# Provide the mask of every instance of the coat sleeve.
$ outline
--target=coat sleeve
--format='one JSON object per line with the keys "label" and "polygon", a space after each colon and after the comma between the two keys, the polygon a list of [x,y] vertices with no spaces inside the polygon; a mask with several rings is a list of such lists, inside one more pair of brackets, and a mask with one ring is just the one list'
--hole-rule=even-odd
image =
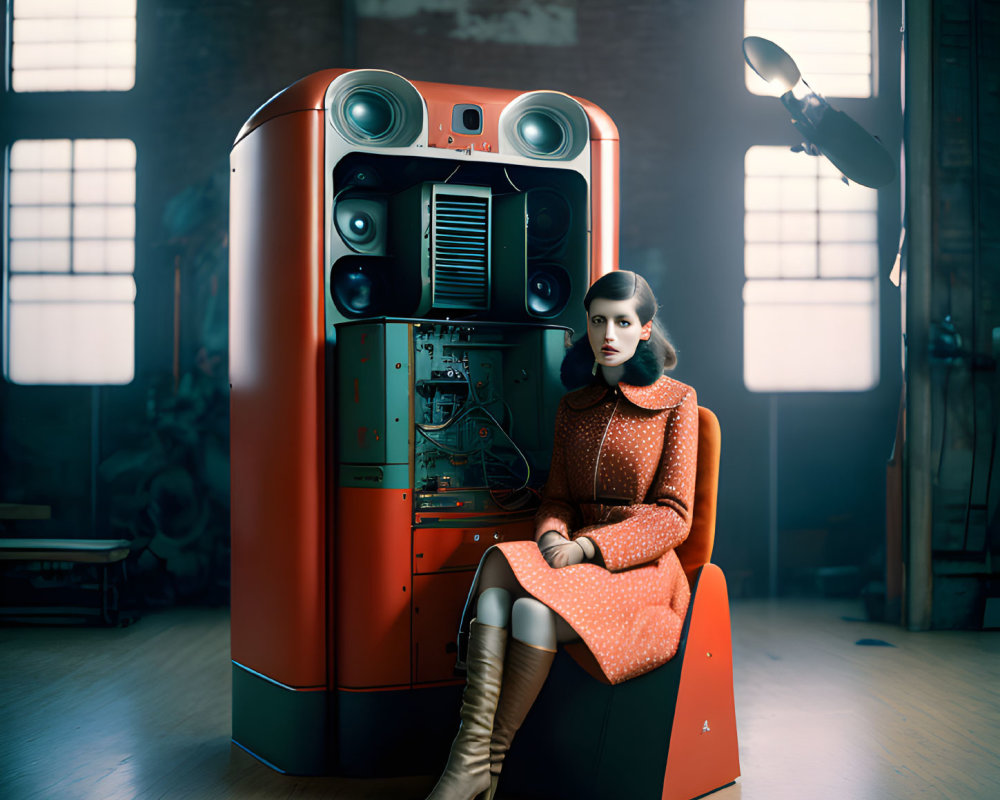
{"label": "coat sleeve", "polygon": [[548,531],[556,531],[568,538],[570,531],[580,525],[580,516],[577,504],[572,501],[566,469],[567,405],[562,399],[556,413],[551,466],[547,481],[542,491],[542,501],[536,513],[535,540]]}
{"label": "coat sleeve", "polygon": [[573,537],[585,535],[595,543],[607,569],[614,572],[656,560],[685,540],[690,530],[697,462],[698,414],[696,394],[692,389],[667,419],[660,464],[645,499],[645,503],[613,508],[607,522],[582,528],[573,532]]}

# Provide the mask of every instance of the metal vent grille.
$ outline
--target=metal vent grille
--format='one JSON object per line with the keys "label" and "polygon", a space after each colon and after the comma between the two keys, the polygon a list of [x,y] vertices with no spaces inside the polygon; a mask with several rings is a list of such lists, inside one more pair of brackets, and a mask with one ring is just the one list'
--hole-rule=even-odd
{"label": "metal vent grille", "polygon": [[489,308],[490,197],[436,193],[434,197],[432,227],[433,240],[432,259],[433,306],[437,308],[484,309]]}

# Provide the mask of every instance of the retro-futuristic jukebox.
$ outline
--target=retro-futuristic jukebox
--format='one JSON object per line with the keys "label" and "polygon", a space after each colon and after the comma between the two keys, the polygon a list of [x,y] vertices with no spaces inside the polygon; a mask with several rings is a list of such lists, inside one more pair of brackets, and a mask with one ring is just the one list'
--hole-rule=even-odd
{"label": "retro-futuristic jukebox", "polygon": [[[442,768],[455,728],[463,677],[455,673],[457,624],[481,553],[497,541],[533,537],[533,515],[548,468],[566,334],[583,323],[582,299],[591,280],[617,266],[618,133],[609,116],[591,104],[554,91],[519,92],[416,82],[379,70],[329,70],[309,76],[275,96],[248,119],[231,154],[231,342],[233,740],[278,770],[296,774],[382,775],[432,773]],[[584,681],[600,685],[571,662]]]}

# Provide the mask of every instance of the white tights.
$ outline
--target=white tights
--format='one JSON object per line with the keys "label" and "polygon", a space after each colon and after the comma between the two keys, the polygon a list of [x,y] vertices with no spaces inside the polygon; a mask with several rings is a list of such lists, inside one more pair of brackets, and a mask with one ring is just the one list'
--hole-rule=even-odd
{"label": "white tights", "polygon": [[566,622],[547,606],[534,598],[529,596],[516,580],[505,558],[496,551],[488,555],[481,574],[480,585],[484,587],[477,600],[477,618],[480,623],[498,627],[509,627],[513,637],[527,644],[554,651],[557,643],[578,640],[578,636]]}

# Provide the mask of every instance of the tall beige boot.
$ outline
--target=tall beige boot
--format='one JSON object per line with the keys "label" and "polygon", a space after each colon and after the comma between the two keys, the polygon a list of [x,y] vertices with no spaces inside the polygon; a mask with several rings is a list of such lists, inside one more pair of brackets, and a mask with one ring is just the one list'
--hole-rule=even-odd
{"label": "tall beige boot", "polygon": [[504,667],[503,686],[494,720],[492,737],[490,745],[490,787],[481,800],[494,800],[503,762],[515,734],[522,724],[545,682],[556,652],[533,646],[512,638],[510,642]]}
{"label": "tall beige boot", "polygon": [[445,770],[427,800],[471,800],[490,788],[490,742],[501,685],[507,636],[507,629],[481,624],[475,619],[470,622],[470,633],[467,664],[467,681],[462,697],[459,732],[453,742]]}

